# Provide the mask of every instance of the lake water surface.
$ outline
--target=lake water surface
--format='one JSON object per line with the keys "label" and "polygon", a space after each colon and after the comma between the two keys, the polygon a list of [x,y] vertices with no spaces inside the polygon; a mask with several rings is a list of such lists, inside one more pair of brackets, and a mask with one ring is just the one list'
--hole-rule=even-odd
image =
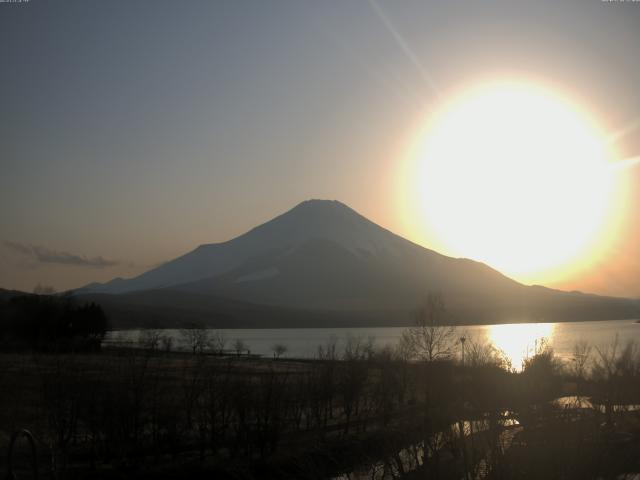
{"label": "lake water surface", "polygon": [[[535,351],[536,345],[544,338],[560,357],[570,359],[576,342],[585,341],[595,347],[603,348],[611,344],[617,336],[620,343],[625,343],[629,340],[640,341],[640,324],[632,320],[613,320],[611,321],[551,323],[507,324],[463,326],[456,327],[456,336],[470,338],[476,341],[488,341],[504,352],[511,361],[514,368],[520,368],[525,357]],[[241,339],[252,354],[271,356],[273,352],[272,348],[276,343],[287,346],[285,357],[310,358],[316,357],[318,345],[325,345],[334,339],[337,343],[337,353],[341,352],[349,337],[359,337],[365,340],[371,339],[376,347],[393,346],[397,344],[405,327],[378,327],[376,328],[312,328],[290,329],[220,329],[216,331],[221,333],[226,340],[226,348],[231,349],[236,339]],[[110,331],[105,340],[106,344],[135,344],[141,334],[140,330]],[[168,329],[161,332],[172,337],[176,349],[186,348],[180,329]]]}

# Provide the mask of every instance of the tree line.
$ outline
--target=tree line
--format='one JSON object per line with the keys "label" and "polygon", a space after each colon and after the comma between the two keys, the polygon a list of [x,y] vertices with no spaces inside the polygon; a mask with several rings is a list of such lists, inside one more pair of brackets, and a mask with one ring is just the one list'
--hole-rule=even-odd
{"label": "tree line", "polygon": [[107,317],[100,306],[94,303],[79,303],[70,295],[46,295],[32,294],[12,297],[0,306],[0,347],[7,349],[30,349],[38,351],[99,350],[108,327]]}

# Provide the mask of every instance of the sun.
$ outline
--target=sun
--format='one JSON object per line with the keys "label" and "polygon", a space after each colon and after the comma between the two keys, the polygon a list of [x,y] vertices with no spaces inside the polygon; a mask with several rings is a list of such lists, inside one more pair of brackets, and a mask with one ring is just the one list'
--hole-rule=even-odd
{"label": "sun", "polygon": [[523,279],[539,277],[541,272],[562,269],[594,256],[610,232],[616,178],[605,136],[585,113],[560,96],[534,85],[518,83],[499,83],[475,88],[457,97],[431,118],[414,148],[410,178],[404,185],[418,211],[416,216],[423,219],[430,245],[450,255],[466,257],[485,262],[503,272]]}

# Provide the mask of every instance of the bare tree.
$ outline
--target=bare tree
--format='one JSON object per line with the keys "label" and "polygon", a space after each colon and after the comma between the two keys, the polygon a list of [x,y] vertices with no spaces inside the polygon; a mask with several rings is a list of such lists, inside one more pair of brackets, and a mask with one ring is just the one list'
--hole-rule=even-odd
{"label": "bare tree", "polygon": [[592,347],[584,340],[583,340],[576,343],[573,348],[573,354],[571,358],[570,373],[578,380],[584,380],[587,373],[589,364],[591,360],[591,355]]}
{"label": "bare tree", "polygon": [[401,336],[398,343],[395,347],[394,352],[395,357],[399,360],[405,362],[411,360],[413,353],[413,342],[411,337],[405,330]]}
{"label": "bare tree", "polygon": [[598,347],[595,348],[597,354],[593,361],[592,378],[599,386],[599,401],[604,404],[607,424],[612,426],[614,412],[622,409],[622,405],[630,403],[630,398],[637,398],[638,378],[640,374],[640,349],[637,343],[632,340],[627,341],[624,345],[620,344],[619,337],[616,333],[615,338],[610,345],[602,349]]}
{"label": "bare tree", "polygon": [[317,356],[318,360],[330,360],[332,361],[337,359],[337,343],[338,339],[334,334],[327,339],[326,345],[319,344],[317,348]]}
{"label": "bare tree", "polygon": [[366,346],[363,336],[355,336],[348,334],[342,358],[347,361],[352,360],[360,360],[365,358]]}
{"label": "bare tree", "polygon": [[173,347],[173,337],[167,334],[161,336],[160,341],[162,349],[165,353],[170,353]]}
{"label": "bare tree", "polygon": [[245,343],[242,339],[238,338],[234,341],[234,349],[239,357],[244,350],[248,349]]}
{"label": "bare tree", "polygon": [[210,349],[216,354],[221,355],[224,351],[226,343],[226,339],[223,333],[216,331],[210,335],[209,344]]}
{"label": "bare tree", "polygon": [[546,339],[542,338],[539,342],[537,340],[533,356],[529,356],[523,360],[522,378],[525,379],[525,394],[530,402],[541,404],[547,402],[559,393],[562,386],[562,365],[560,361]]}
{"label": "bare tree", "polygon": [[139,334],[138,343],[140,347],[146,350],[155,351],[159,348],[161,341],[162,336],[160,330],[149,329],[147,330],[142,330]]}
{"label": "bare tree", "polygon": [[203,353],[207,346],[209,341],[209,333],[207,329],[202,327],[193,326],[192,328],[186,328],[181,330],[181,334],[185,342],[188,346],[194,355],[197,353]]}
{"label": "bare tree", "polygon": [[288,351],[288,347],[286,345],[278,343],[279,344],[274,344],[271,349],[272,349],[275,358],[278,359]]}
{"label": "bare tree", "polygon": [[465,352],[465,365],[473,367],[486,366],[495,366],[507,370],[511,370],[512,366],[511,362],[507,355],[490,342],[484,341],[470,337],[463,337],[466,339],[464,344]]}
{"label": "bare tree", "polygon": [[367,367],[364,361],[365,357],[364,348],[362,337],[356,337],[350,336],[347,340],[343,357],[343,363],[339,371],[338,390],[341,396],[343,411],[345,418],[345,424],[344,433],[348,434],[352,418],[358,416],[364,399],[363,399],[367,377]]}
{"label": "bare tree", "polygon": [[416,324],[403,332],[401,342],[402,348],[410,351],[411,357],[430,362],[449,358],[452,353],[452,348],[455,341],[455,327],[444,324],[445,305],[441,295],[430,293],[427,297],[425,304],[417,313]]}

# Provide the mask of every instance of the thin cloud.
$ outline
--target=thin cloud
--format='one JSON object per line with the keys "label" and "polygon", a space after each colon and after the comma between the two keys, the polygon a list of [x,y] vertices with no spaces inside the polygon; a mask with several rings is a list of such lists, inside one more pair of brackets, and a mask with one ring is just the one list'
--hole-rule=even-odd
{"label": "thin cloud", "polygon": [[35,262],[46,264],[57,264],[89,267],[98,268],[105,268],[119,265],[121,262],[114,260],[107,259],[101,256],[92,257],[88,257],[67,252],[54,250],[45,247],[4,240],[3,244],[6,248],[14,252],[26,257]]}

